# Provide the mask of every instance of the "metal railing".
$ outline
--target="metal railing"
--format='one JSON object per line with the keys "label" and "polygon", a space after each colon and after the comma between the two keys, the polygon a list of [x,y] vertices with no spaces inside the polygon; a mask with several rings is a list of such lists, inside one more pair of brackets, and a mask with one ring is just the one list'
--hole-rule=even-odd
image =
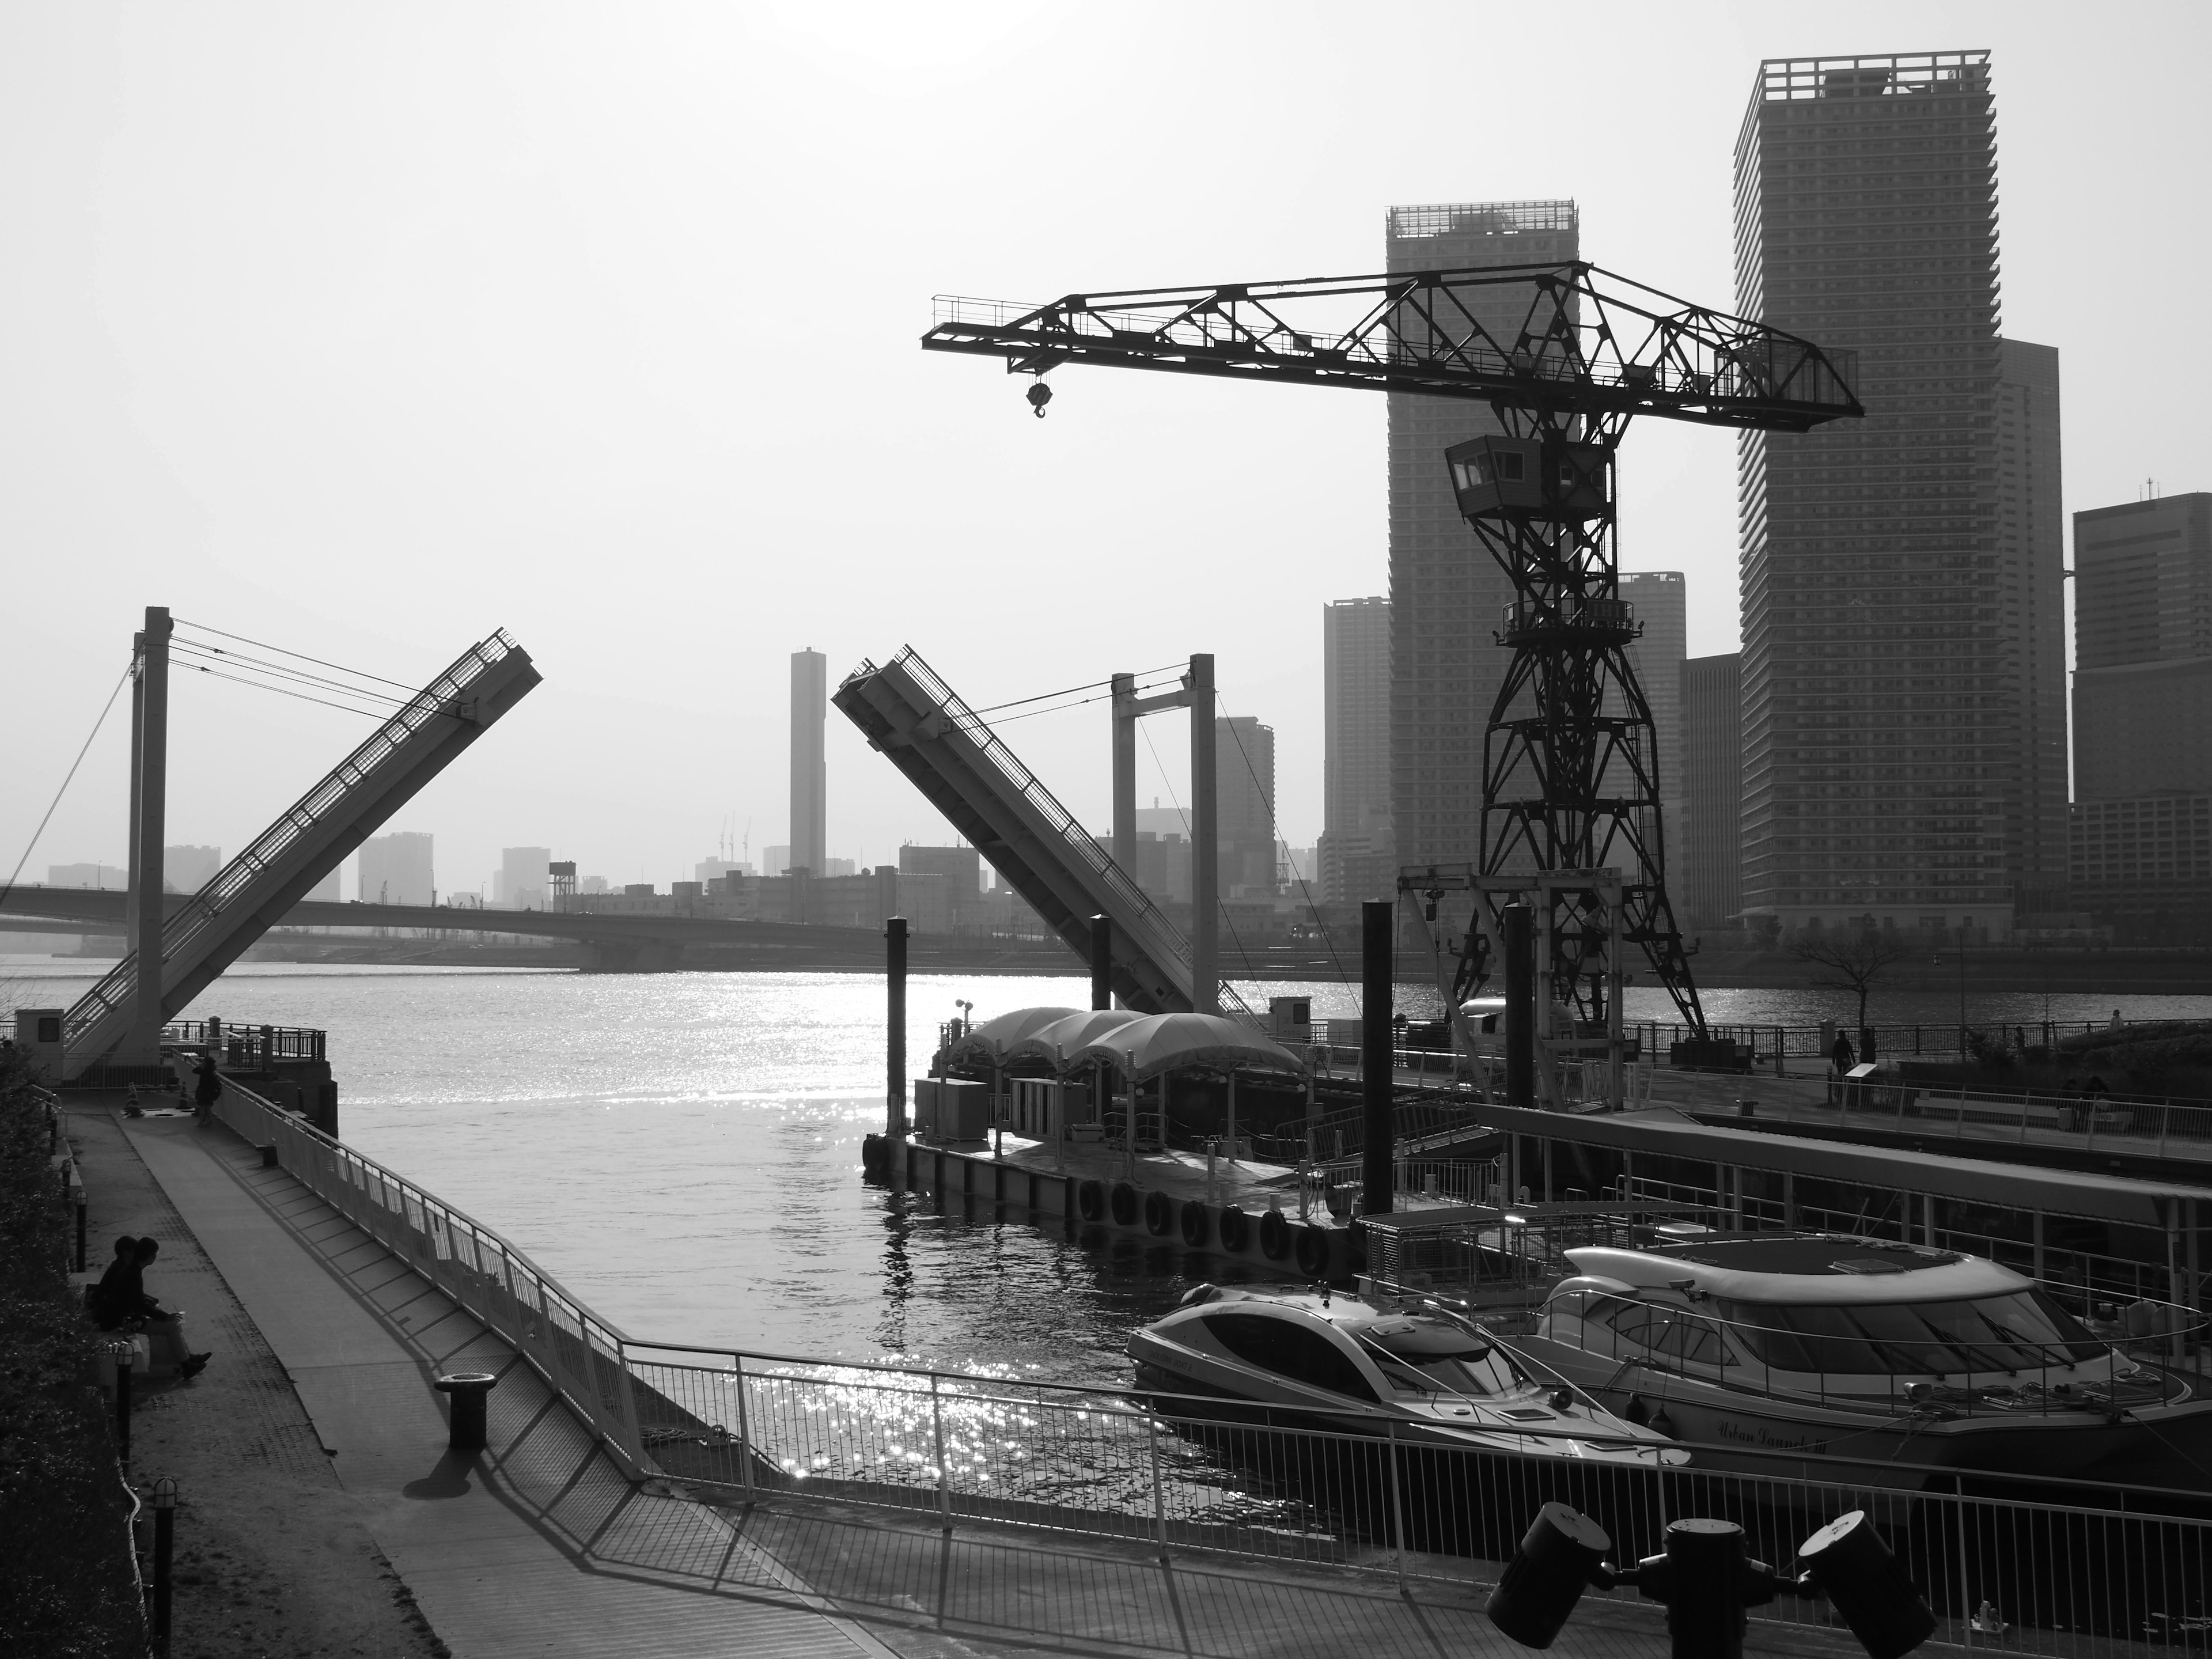
{"label": "metal railing", "polygon": [[319,1060],[326,1058],[326,1032],[320,1029],[244,1024],[213,1018],[199,1020],[172,1020],[162,1026],[160,1041],[166,1046],[201,1048],[220,1042],[233,1058],[225,1063],[243,1064],[250,1057],[265,1061],[273,1059]]}
{"label": "metal railing", "polygon": [[2212,1158],[2212,1102],[2028,1091],[2014,1095],[1970,1088],[1932,1086],[1880,1076],[1863,1080],[1830,1079],[1822,1102],[1816,1103],[1784,1090],[1759,1110],[1788,1122],[1851,1122],[1911,1133],[1917,1140],[1943,1137],[1984,1149],[2028,1144],[2032,1135],[2065,1136],[2064,1145],[2159,1157]]}
{"label": "metal railing", "polygon": [[[1557,1431],[1484,1431],[1486,1444],[1444,1443],[1379,1409],[1347,1409],[1330,1431],[1284,1423],[1260,1407],[1256,1421],[1221,1422],[1216,1401],[640,1340],[601,1317],[493,1230],[235,1085],[216,1113],[450,1298],[508,1340],[634,1476],[669,1480],[694,1497],[820,1497],[934,1517],[990,1521],[1287,1562],[1312,1562],[1462,1585],[1492,1580],[1539,1505],[1571,1502],[1607,1528],[1625,1559],[1656,1552],[1669,1519],[1706,1515],[1739,1522],[1759,1558],[1784,1564],[1808,1532],[1850,1509],[1869,1512],[1945,1624],[1944,1640],[2008,1652],[2112,1659],[2200,1631],[2212,1576],[2212,1522],[2140,1510],[2146,1495],[2045,1481],[2039,1491],[1991,1477],[1890,1464],[1875,1475],[1863,1464],[1803,1455],[1769,1459],[1730,1448],[1731,1467],[1660,1468],[1649,1459],[1557,1455]],[[1787,1595],[1758,1614],[1784,1623],[1825,1625],[1825,1609]],[[2062,1487],[2079,1504],[2048,1501]]]}
{"label": "metal railing", "polygon": [[[1824,1027],[1712,1022],[1707,1028],[1711,1037],[1733,1040],[1747,1052],[1755,1052],[1762,1064],[1796,1057],[1824,1065],[1829,1060],[1828,1046],[1839,1031],[1859,1048],[1863,1030],[1874,1032],[1876,1059],[1970,1054],[1977,1044],[1991,1050],[2039,1047],[2052,1049],[2069,1037],[2127,1030],[2134,1027],[2196,1024],[2212,1030],[2212,1022],[2157,1020],[2119,1022],[2059,1021],[1858,1025],[1841,1019]],[[1696,1035],[1680,1023],[1646,1020],[1630,1027],[1644,1034],[1644,1051],[1656,1056],[1668,1054],[1670,1044]],[[2080,1065],[2092,1066],[2091,1054],[2078,1056]]]}
{"label": "metal railing", "polygon": [[[455,718],[453,708],[466,688],[517,646],[502,630],[472,647],[392,716],[163,922],[161,947],[165,963],[190,963],[204,935],[223,927],[222,914],[313,824],[432,720]],[[126,1005],[136,992],[136,953],[128,953],[70,1009],[64,1023],[64,1043],[75,1049],[83,1034]]]}

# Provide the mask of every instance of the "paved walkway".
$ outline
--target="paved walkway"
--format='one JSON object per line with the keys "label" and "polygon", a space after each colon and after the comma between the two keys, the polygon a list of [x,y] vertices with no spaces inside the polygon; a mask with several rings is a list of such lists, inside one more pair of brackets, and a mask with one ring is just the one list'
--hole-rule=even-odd
{"label": "paved walkway", "polygon": [[[1481,1618],[1480,1587],[1420,1582],[1405,1596],[1388,1576],[1186,1554],[1166,1562],[1139,1545],[963,1522],[948,1534],[929,1516],[781,1497],[746,1508],[711,1508],[661,1487],[635,1487],[514,1352],[330,1207],[231,1133],[175,1118],[131,1121],[130,1139],[291,1376],[334,1470],[432,1626],[459,1657],[532,1654],[899,1656],[902,1659],[1030,1654],[1323,1656],[1520,1655]],[[1667,1644],[1656,1607],[1589,1602],[1553,1650],[1565,1659],[1656,1659]],[[451,1455],[433,1375],[457,1366],[495,1370],[489,1454],[472,1459]],[[1754,1625],[1748,1651],[1843,1657],[1858,1651],[1839,1632]]]}

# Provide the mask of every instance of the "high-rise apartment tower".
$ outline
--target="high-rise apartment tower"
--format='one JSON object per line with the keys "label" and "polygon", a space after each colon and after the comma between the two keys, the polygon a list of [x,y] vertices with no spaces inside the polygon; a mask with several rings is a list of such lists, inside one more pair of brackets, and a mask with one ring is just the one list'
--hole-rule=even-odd
{"label": "high-rise apartment tower", "polygon": [[1319,846],[1317,897],[1326,903],[1346,903],[1395,894],[1395,854],[1392,828],[1390,745],[1390,605],[1386,598],[1372,597],[1331,602],[1323,606],[1324,696],[1324,828]]}
{"label": "high-rise apartment tower", "polygon": [[825,736],[827,702],[827,658],[809,647],[791,656],[790,734],[790,865],[821,876],[826,870],[826,783]]}
{"label": "high-rise apartment tower", "polygon": [[2199,944],[2212,926],[2212,494],[2195,492],[2087,511],[2075,514],[2076,671],[2074,687],[2075,801],[2072,810],[2071,902],[2130,944]]}
{"label": "high-rise apartment tower", "polygon": [[1738,309],[1747,316],[1857,356],[1864,417],[1800,434],[1752,433],[1740,438],[1744,716],[1743,897],[1747,914],[1783,931],[1867,925],[2005,936],[2015,909],[2039,908],[2063,885],[2063,722],[2056,353],[1999,337],[1994,110],[1986,52],[1765,62],[1740,134],[1735,173]]}
{"label": "high-rise apartment tower", "polygon": [[1687,659],[1680,665],[1683,810],[1666,822],[1670,885],[1680,894],[1684,921],[1699,930],[1723,926],[1741,909],[1741,852],[1742,753],[1741,654],[1732,653]]}
{"label": "high-rise apartment tower", "polygon": [[[1394,394],[1388,398],[1390,604],[1390,817],[1400,863],[1472,862],[1479,858],[1485,731],[1511,653],[1495,641],[1503,612],[1516,595],[1510,580],[1477,542],[1460,514],[1442,453],[1453,444],[1503,430],[1486,408],[1455,400]],[[1579,258],[1577,212],[1571,200],[1392,207],[1386,219],[1387,270],[1393,273],[1566,262]],[[1517,331],[1530,296],[1516,284],[1486,289],[1482,325],[1509,338]]]}
{"label": "high-rise apartment tower", "polygon": [[1681,696],[1682,665],[1686,655],[1686,586],[1680,572],[1621,573],[1618,590],[1620,599],[1632,604],[1642,634],[1627,649],[1631,662],[1652,717],[1656,769],[1663,829],[1662,848],[1668,862],[1667,875],[1670,888],[1675,884],[1680,822],[1684,808],[1683,740]]}

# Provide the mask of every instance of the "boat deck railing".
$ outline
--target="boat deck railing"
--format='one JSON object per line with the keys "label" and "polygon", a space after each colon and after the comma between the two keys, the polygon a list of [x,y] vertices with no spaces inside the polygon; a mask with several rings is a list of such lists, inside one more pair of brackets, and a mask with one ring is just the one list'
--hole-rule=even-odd
{"label": "boat deck railing", "polygon": [[[2011,1653],[2133,1659],[2198,1628],[2212,1590],[2212,1520],[2193,1518],[2202,1498],[2078,1483],[2025,1483],[1915,1466],[1729,1451],[1734,1466],[1664,1468],[1620,1444],[1562,1456],[1559,1431],[1485,1431],[1487,1444],[1462,1448],[1414,1442],[1401,1422],[1378,1410],[1347,1410],[1340,1426],[1214,1419],[1222,1401],[903,1366],[836,1362],[635,1337],[604,1316],[494,1230],[234,1082],[216,1113],[447,1297],[514,1346],[633,1477],[709,1501],[738,1503],[763,1489],[966,1520],[1011,1522],[1066,1534],[1146,1540],[1160,1548],[1328,1564],[1385,1576],[1492,1583],[1540,1504],[1569,1502],[1607,1528],[1622,1559],[1658,1552],[1669,1519],[1710,1515],[1743,1524],[1753,1555],[1782,1565],[1815,1528],[1855,1509],[1872,1516],[1944,1623],[1939,1639]],[[1824,1626],[1825,1606],[1787,1595],[1753,1613],[1764,1620]]]}

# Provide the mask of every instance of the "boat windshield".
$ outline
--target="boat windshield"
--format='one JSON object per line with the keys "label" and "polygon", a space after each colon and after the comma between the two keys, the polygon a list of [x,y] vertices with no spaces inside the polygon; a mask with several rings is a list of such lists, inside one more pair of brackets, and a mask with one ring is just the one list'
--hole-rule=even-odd
{"label": "boat windshield", "polygon": [[1497,1396],[1514,1392],[1523,1382],[1504,1352],[1470,1339],[1442,1343],[1432,1328],[1411,1340],[1397,1334],[1370,1334],[1362,1338],[1385,1377],[1401,1390],[1429,1394],[1451,1393],[1471,1396]]}
{"label": "boat windshield", "polygon": [[1718,1301],[1717,1310],[1735,1326],[1733,1334],[1755,1360],[1787,1370],[1865,1375],[1937,1375],[1952,1372],[2014,1371],[2091,1361],[2104,1356],[2107,1349],[2044,1291],[2033,1289],[1996,1297],[1895,1304],[1788,1304]]}

